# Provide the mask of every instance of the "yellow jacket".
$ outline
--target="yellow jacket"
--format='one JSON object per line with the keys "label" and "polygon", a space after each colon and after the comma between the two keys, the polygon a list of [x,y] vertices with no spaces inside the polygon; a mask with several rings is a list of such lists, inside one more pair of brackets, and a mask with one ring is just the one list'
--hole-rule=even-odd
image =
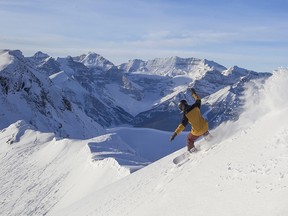
{"label": "yellow jacket", "polygon": [[192,96],[194,97],[195,101],[196,102],[192,105],[186,105],[184,109],[182,120],[181,122],[175,131],[176,134],[178,134],[182,132],[185,128],[187,126],[188,122],[190,123],[192,128],[191,131],[192,135],[199,136],[203,135],[204,133],[208,131],[208,123],[202,116],[200,112],[201,102],[200,98],[197,95],[193,94]]}

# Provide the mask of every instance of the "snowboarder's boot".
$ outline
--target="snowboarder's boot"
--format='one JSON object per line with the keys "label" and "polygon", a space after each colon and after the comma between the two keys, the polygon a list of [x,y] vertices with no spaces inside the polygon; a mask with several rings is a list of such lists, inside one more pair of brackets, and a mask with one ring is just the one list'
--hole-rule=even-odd
{"label": "snowboarder's boot", "polygon": [[198,151],[196,147],[191,148],[193,149],[187,150],[191,153]]}

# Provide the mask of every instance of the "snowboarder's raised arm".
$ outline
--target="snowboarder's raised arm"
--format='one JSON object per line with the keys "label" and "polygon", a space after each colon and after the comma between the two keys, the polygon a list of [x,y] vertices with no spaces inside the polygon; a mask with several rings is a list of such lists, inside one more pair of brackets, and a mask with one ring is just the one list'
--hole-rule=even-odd
{"label": "snowboarder's raised arm", "polygon": [[201,100],[199,96],[197,94],[194,88],[189,89],[191,90],[191,94],[195,101],[194,105],[195,103],[195,107],[196,105],[200,110],[201,104]]}

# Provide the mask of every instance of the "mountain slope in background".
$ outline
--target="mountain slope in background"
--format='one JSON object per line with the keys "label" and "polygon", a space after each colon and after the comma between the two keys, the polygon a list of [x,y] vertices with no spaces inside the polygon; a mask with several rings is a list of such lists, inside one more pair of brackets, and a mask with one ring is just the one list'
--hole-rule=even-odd
{"label": "mountain slope in background", "polygon": [[[134,125],[140,127],[150,127],[165,130],[174,130],[179,121],[177,104],[181,99],[185,99],[190,103],[194,102],[187,88],[194,87],[203,100],[203,105],[202,109],[209,123],[211,129],[228,120],[237,120],[242,110],[242,106],[245,102],[241,99],[244,91],[243,86],[250,81],[256,79],[263,79],[263,81],[272,74],[266,73],[259,73],[234,66],[228,69],[216,63],[211,61],[192,58],[183,59],[178,57],[163,59],[157,59],[145,62],[140,60],[133,60],[118,67],[126,71],[127,77],[139,86],[143,87],[143,93],[151,98],[156,95],[159,99],[154,100],[152,108],[142,112],[136,115],[134,121]],[[155,74],[159,77],[156,83]]]}
{"label": "mountain slope in background", "polygon": [[[47,75],[43,73],[30,61],[25,58],[20,51],[13,51],[5,50],[0,53],[1,70],[0,75],[0,98],[1,102],[0,115],[1,116],[0,127],[2,129],[19,120],[23,120],[34,126],[39,131],[56,133],[55,134],[60,137],[82,138],[94,136],[100,133],[103,128],[81,111],[80,107],[73,105],[66,95],[53,84]],[[73,123],[77,121],[77,125]]]}
{"label": "mountain slope in background", "polygon": [[[108,60],[95,53],[90,53],[76,57],[59,58],[55,59],[39,51],[33,57],[24,57],[20,51],[2,50],[1,57],[3,64],[1,68],[1,97],[7,107],[0,109],[1,114],[9,112],[15,113],[15,117],[4,121],[2,128],[18,120],[24,120],[34,125],[37,129],[55,133],[62,137],[93,137],[102,127],[107,128],[122,125],[129,125],[137,127],[146,127],[170,131],[175,129],[179,122],[179,113],[177,104],[180,99],[185,99],[190,103],[194,103],[187,87],[194,87],[203,99],[203,111],[210,124],[211,129],[228,120],[236,120],[241,112],[243,103],[241,96],[243,92],[243,85],[251,80],[258,79],[266,79],[272,74],[266,73],[259,73],[236,67],[228,69],[212,61],[189,58],[185,59],[177,57],[162,59],[156,59],[145,62],[141,60],[133,60],[117,67]],[[92,123],[75,129],[75,131],[82,131],[79,135],[74,132],[70,133],[69,122],[63,125],[65,114],[81,119],[86,118],[91,120],[83,121]],[[11,111],[18,106],[24,108],[23,112],[17,107],[18,112]],[[45,118],[39,123],[34,119]],[[96,121],[99,125],[91,126]]]}

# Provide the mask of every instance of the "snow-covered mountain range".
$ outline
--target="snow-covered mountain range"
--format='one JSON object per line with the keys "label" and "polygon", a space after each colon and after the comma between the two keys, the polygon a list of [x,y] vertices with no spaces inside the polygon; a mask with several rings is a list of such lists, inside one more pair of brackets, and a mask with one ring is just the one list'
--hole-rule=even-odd
{"label": "snow-covered mountain range", "polygon": [[[215,104],[241,92],[239,100],[243,104],[237,121],[227,121],[210,131],[214,138],[210,142],[200,139],[196,143],[200,151],[192,155],[188,162],[180,166],[173,164],[173,158],[185,151],[185,140],[187,132],[181,133],[173,142],[169,142],[170,132],[144,128],[120,127],[105,129],[91,117],[87,116],[83,107],[86,103],[85,98],[78,104],[71,100],[87,94],[86,89],[74,76],[74,71],[70,71],[49,74],[45,69],[39,71],[41,60],[37,66],[18,51],[2,51],[0,61],[1,79],[0,181],[0,215],[18,216],[27,215],[35,216],[44,215],[54,216],[77,215],[133,216],[162,215],[172,216],[177,215],[204,215],[208,216],[221,215],[225,216],[236,215],[268,216],[275,215],[284,216],[288,214],[287,202],[288,196],[288,118],[287,69],[281,69],[264,78],[247,80],[245,75],[238,83],[222,88],[202,89],[201,93],[204,97],[206,92],[215,92],[203,98],[206,103]],[[176,79],[178,84],[184,83],[182,87],[174,86],[175,95],[169,97],[184,97],[187,90],[186,77],[167,77],[139,72],[122,72],[136,89],[142,87],[133,81],[139,73],[143,79],[143,86],[148,85],[146,78],[154,82],[151,88],[166,79]],[[103,86],[116,87],[116,78],[107,85],[103,75]],[[233,76],[233,70],[224,70],[223,76]],[[55,64],[49,59],[51,67],[63,67],[64,64]],[[131,108],[124,111],[138,113],[137,109]],[[165,93],[158,103],[167,100]],[[206,83],[200,79],[195,87]],[[141,109],[146,110],[148,106],[142,105]],[[57,59],[60,61],[67,62],[67,59]],[[123,99],[118,91],[119,100]],[[68,135],[72,138],[62,138]],[[57,127],[61,123],[63,127]]]}
{"label": "snow-covered mountain range", "polygon": [[[25,58],[20,51],[13,51],[5,50],[0,52],[1,71],[0,74],[0,97],[1,103],[0,114],[1,118],[0,125],[1,129],[5,128],[19,120],[24,120],[36,129],[43,132],[51,132],[60,137],[66,137],[83,138],[98,134],[102,127],[86,115],[82,110],[80,106],[73,105],[68,95],[63,90],[58,88],[43,70],[39,70],[35,62],[30,60],[29,58]],[[51,58],[47,58],[47,63],[52,63]],[[37,57],[42,57],[38,52]]]}
{"label": "snow-covered mountain range", "polygon": [[[264,80],[272,74],[268,73],[259,73],[237,67],[227,68],[212,61],[189,58],[183,58],[175,57],[145,61],[139,60],[132,60],[127,63],[116,66],[108,60],[94,52],[75,57],[53,58],[39,51],[33,57],[26,57],[18,50],[2,50],[0,54],[1,65],[0,72],[0,98],[3,105],[0,110],[1,121],[0,125],[1,129],[19,120],[24,120],[40,131],[56,133],[58,137],[89,138],[101,133],[101,129],[122,125],[126,125],[172,131],[179,123],[179,112],[176,105],[180,99],[185,99],[189,102],[193,102],[187,87],[194,87],[203,99],[203,112],[210,124],[211,129],[225,121],[238,119],[244,101],[241,98],[244,84],[251,80],[260,78]],[[79,122],[75,126],[72,122]]]}

